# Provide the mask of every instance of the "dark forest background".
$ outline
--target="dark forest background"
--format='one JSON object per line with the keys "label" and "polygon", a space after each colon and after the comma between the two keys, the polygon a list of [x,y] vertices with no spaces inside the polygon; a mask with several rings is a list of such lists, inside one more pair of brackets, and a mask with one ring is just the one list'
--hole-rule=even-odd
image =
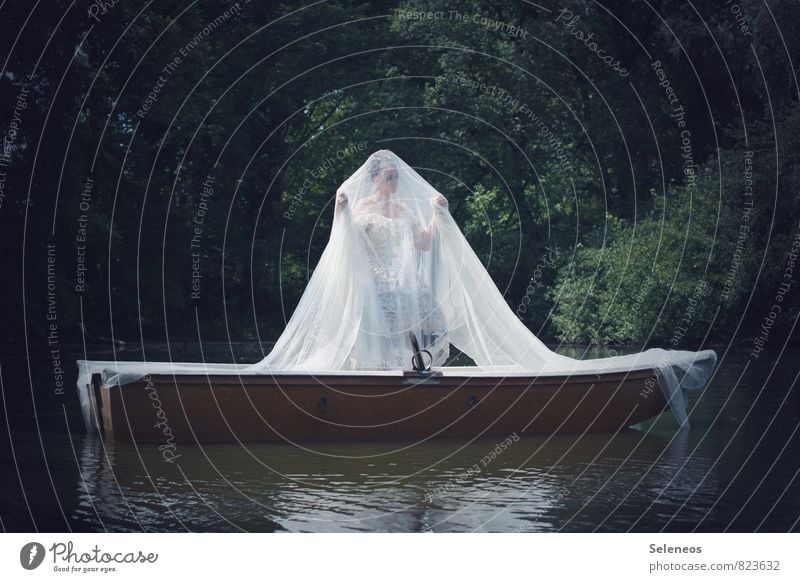
{"label": "dark forest background", "polygon": [[[704,343],[750,342],[768,322],[771,343],[792,334],[800,306],[799,269],[788,271],[800,219],[800,88],[798,81],[800,10],[796,2],[672,2],[667,0],[590,2],[245,2],[52,2],[5,2],[0,9],[0,123],[5,155],[0,226],[2,230],[2,339],[11,351],[45,341],[54,324],[59,343],[191,339],[275,339],[285,325],[328,238],[335,188],[376,149],[391,148],[448,197],[452,213],[513,308],[534,332],[551,341],[648,344],[689,349]],[[86,265],[85,286],[79,286],[78,265]],[[600,58],[611,55],[625,75]]]}

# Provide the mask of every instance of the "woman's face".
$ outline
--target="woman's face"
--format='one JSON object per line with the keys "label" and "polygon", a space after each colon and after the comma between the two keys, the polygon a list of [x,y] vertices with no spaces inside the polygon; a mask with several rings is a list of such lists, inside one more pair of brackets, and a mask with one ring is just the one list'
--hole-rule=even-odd
{"label": "woman's face", "polygon": [[393,193],[397,190],[398,180],[398,171],[396,166],[392,162],[381,163],[379,173],[373,180],[376,185],[379,192],[385,196]]}

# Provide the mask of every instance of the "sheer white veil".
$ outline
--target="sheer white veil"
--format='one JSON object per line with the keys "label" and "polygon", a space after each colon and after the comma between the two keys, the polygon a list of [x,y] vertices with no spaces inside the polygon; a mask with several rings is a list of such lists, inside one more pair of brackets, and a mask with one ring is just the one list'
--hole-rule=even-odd
{"label": "sheer white veil", "polygon": [[[270,353],[257,364],[95,361],[79,360],[78,391],[87,428],[92,426],[89,392],[92,375],[101,372],[105,386],[122,385],[152,373],[185,374],[226,374],[321,373],[348,370],[411,370],[412,349],[408,332],[413,333],[422,348],[430,352],[432,365],[444,374],[505,376],[510,375],[590,375],[647,369],[655,372],[657,382],[681,425],[688,428],[685,391],[702,388],[713,373],[717,358],[714,350],[676,351],[655,348],[639,353],[600,359],[578,360],[555,353],[542,343],[515,315],[446,208],[443,196],[404,161],[386,149],[374,153],[337,190],[337,203],[330,238],[289,322]],[[455,346],[474,360],[476,367],[449,366],[449,345]]]}
{"label": "sheer white veil", "polygon": [[[250,369],[261,371],[323,371],[353,369],[411,369],[412,350],[408,332],[413,332],[423,348],[432,352],[435,365],[445,365],[448,353],[445,319],[435,276],[440,257],[435,217],[447,212],[433,204],[440,194],[411,167],[389,150],[381,150],[372,154],[337,190],[337,200],[330,239],[285,330],[267,357]],[[380,183],[388,175],[394,185],[381,202],[376,200]],[[419,239],[422,233],[427,240],[423,246]]]}
{"label": "sheer white veil", "polygon": [[[657,371],[659,383],[682,424],[686,421],[684,389],[698,389],[706,383],[717,361],[713,349],[696,352],[650,349],[642,353],[581,361],[554,353],[529,330],[514,313],[440,199],[441,194],[401,158],[387,149],[374,152],[336,191],[345,195],[348,203],[337,202],[330,239],[284,332],[266,358],[245,370],[254,372],[293,371],[319,372],[354,369],[411,369],[412,349],[407,337],[410,330],[419,338],[422,347],[431,351],[434,367],[447,367],[450,343],[466,354],[481,368],[541,374],[586,374],[651,368]],[[376,203],[377,182],[396,173],[394,189],[383,197],[392,201]],[[388,218],[382,213],[386,206],[394,207],[396,215]]]}

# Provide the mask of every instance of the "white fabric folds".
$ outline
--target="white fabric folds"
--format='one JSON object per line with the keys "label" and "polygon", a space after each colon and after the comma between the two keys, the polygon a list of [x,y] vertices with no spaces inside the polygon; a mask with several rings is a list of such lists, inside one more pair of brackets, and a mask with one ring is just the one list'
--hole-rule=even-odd
{"label": "white fabric folds", "polygon": [[[337,201],[330,239],[289,322],[268,356],[253,365],[185,363],[101,362],[80,361],[79,390],[85,390],[94,371],[106,370],[106,384],[123,384],[157,371],[176,373],[282,374],[287,373],[400,373],[413,368],[409,331],[417,337],[421,348],[431,353],[432,367],[446,374],[569,375],[654,369],[660,386],[681,426],[688,427],[685,391],[703,388],[713,372],[717,357],[713,349],[696,352],[652,349],[639,353],[600,359],[578,360],[554,353],[523,324],[509,306],[448,211],[445,198],[419,174],[391,151],[379,150],[337,189]],[[468,368],[447,366],[451,344],[472,358],[477,366]]]}

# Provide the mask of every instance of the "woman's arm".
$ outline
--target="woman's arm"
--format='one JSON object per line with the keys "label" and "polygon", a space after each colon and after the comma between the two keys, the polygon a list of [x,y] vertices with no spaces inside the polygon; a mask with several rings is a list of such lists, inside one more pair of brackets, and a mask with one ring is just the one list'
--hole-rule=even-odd
{"label": "woman's arm", "polygon": [[346,193],[341,191],[337,193],[335,205],[335,216],[339,216],[344,208],[348,205],[348,199]]}
{"label": "woman's arm", "polygon": [[[434,223],[434,219],[432,218],[425,230],[420,227],[419,223],[415,222],[413,223],[414,231],[414,237],[415,247],[419,250],[427,251],[430,250],[433,238],[435,226]],[[444,209],[448,209],[448,201],[443,195],[439,194],[434,200],[434,204]]]}

